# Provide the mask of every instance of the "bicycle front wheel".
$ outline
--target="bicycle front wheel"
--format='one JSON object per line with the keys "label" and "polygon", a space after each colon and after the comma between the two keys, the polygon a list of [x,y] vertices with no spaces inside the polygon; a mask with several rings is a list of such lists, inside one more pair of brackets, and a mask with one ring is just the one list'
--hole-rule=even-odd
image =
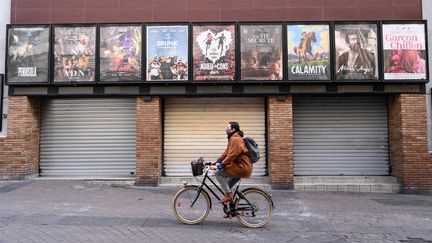
{"label": "bicycle front wheel", "polygon": [[235,203],[235,209],[237,214],[237,218],[239,222],[243,225],[247,227],[256,228],[261,227],[267,224],[270,220],[272,216],[273,210],[273,204],[272,200],[268,194],[261,190],[256,188],[248,188],[241,192],[238,199]]}
{"label": "bicycle front wheel", "polygon": [[199,188],[195,186],[191,187],[186,187],[178,191],[173,200],[173,210],[174,214],[179,221],[185,224],[196,224],[200,223],[205,220],[208,215],[210,211],[210,198],[208,194],[203,190],[199,190]]}

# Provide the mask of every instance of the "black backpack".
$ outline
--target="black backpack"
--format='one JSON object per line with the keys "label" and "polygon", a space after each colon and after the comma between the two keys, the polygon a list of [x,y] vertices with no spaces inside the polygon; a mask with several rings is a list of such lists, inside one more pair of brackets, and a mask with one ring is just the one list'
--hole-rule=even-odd
{"label": "black backpack", "polygon": [[258,162],[260,158],[259,149],[258,145],[253,138],[249,137],[245,137],[243,138],[246,144],[249,154],[250,160],[251,158],[252,163],[254,163]]}

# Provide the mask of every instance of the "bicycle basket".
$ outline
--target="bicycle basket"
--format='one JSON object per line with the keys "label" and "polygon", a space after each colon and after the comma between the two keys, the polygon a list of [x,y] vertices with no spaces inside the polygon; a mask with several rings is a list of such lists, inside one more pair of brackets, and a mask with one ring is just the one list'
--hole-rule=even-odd
{"label": "bicycle basket", "polygon": [[197,160],[195,160],[191,162],[191,165],[193,176],[198,176],[203,174],[204,164],[204,159],[200,158]]}

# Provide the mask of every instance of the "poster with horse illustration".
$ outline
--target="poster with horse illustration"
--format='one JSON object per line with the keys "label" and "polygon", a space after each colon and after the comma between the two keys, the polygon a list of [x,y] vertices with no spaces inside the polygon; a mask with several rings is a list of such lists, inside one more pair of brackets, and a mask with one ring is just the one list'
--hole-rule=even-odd
{"label": "poster with horse illustration", "polygon": [[331,80],[330,67],[330,49],[329,24],[304,25],[298,24],[287,25],[288,61],[288,80],[303,80],[307,81],[314,80]]}
{"label": "poster with horse illustration", "polygon": [[282,40],[282,25],[240,25],[241,64],[241,80],[282,80],[283,76]]}
{"label": "poster with horse illustration", "polygon": [[335,36],[334,34],[335,42],[335,70],[336,80],[378,80],[378,70],[377,65],[378,61],[377,34],[377,23],[357,23],[353,24],[349,23],[337,23],[335,26]]}
{"label": "poster with horse illustration", "polygon": [[86,82],[95,81],[95,66],[96,26],[64,27],[56,26],[58,27],[54,27],[54,82]]}
{"label": "poster with horse illustration", "polygon": [[200,25],[193,26],[193,79],[196,81],[201,81],[234,80],[235,76],[235,25]]}
{"label": "poster with horse illustration", "polygon": [[48,82],[49,66],[49,48],[50,30],[49,26],[44,26],[22,27],[15,26],[8,29],[8,44],[7,67],[7,83],[29,83]]}

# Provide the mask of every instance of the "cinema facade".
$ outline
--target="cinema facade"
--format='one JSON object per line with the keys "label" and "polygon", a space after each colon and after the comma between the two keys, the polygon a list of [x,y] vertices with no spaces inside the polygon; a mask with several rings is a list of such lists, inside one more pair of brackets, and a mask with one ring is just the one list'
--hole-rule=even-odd
{"label": "cinema facade", "polygon": [[[131,9],[117,8],[117,17],[100,16],[80,18],[76,14],[63,21],[54,12],[65,11],[61,5],[51,6],[48,19],[30,15],[24,16],[25,4],[12,5],[12,24],[7,26],[5,82],[8,86],[7,136],[0,139],[0,179],[48,178],[130,180],[139,185],[175,184],[192,178],[189,162],[200,157],[214,161],[223,151],[226,145],[225,126],[230,121],[238,121],[246,135],[255,138],[261,149],[261,160],[255,164],[252,179],[246,183],[266,183],[277,189],[380,192],[430,192],[432,188],[432,164],[429,156],[426,111],[426,84],[429,79],[427,37],[427,23],[421,18],[421,4],[405,7],[388,0],[388,7],[378,9],[375,15],[357,20],[344,19],[323,3],[318,7],[327,14],[317,20],[311,17],[299,18],[290,9],[302,9],[296,1],[283,2],[288,14],[275,20],[269,15],[255,14],[238,19],[217,17],[200,20],[198,11],[182,6],[188,14],[166,20],[154,1],[151,19],[143,19]],[[89,12],[88,5],[108,8],[96,0],[75,11]],[[383,20],[380,11],[390,10],[394,14]],[[396,16],[401,10],[411,20],[399,20]],[[118,17],[125,11],[130,11],[129,20]],[[232,6],[241,12],[246,5]],[[253,13],[259,13],[260,6],[254,5]],[[213,6],[221,12],[229,10],[219,6]],[[340,5],[341,11],[349,6]],[[356,10],[359,17],[364,12]]]}

